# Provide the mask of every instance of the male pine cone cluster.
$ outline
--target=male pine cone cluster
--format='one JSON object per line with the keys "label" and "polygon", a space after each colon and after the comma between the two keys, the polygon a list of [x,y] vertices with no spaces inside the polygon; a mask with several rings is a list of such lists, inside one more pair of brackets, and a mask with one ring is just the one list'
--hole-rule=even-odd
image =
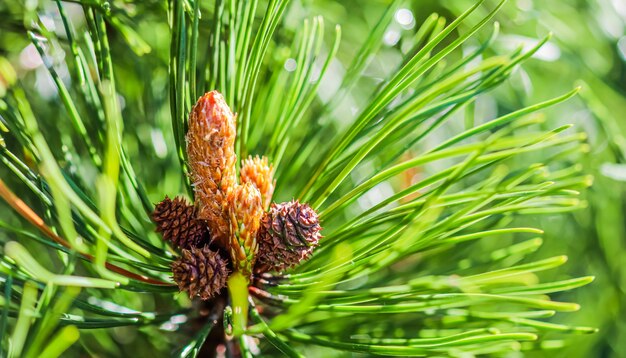
{"label": "male pine cone cluster", "polygon": [[195,205],[188,204],[184,199],[177,197],[172,200],[167,197],[156,206],[152,217],[163,238],[181,251],[181,255],[172,265],[173,278],[181,291],[186,291],[191,298],[198,296],[205,301],[216,295],[225,287],[231,268],[246,275],[274,270],[279,271],[292,267],[310,256],[313,250],[318,244],[321,229],[316,212],[306,204],[295,201],[279,204],[271,203],[274,188],[273,169],[265,157],[250,157],[242,161],[238,183],[236,172],[236,157],[234,146],[236,135],[236,118],[219,92],[211,91],[200,98],[191,111],[189,118],[189,129],[186,137],[191,179],[193,184]]}

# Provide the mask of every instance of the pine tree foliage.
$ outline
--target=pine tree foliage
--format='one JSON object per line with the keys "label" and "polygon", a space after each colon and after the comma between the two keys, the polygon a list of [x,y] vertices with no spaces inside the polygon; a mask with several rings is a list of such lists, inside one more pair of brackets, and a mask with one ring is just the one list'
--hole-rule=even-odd
{"label": "pine tree foliage", "polygon": [[[181,356],[195,356],[216,330],[223,310],[226,326],[232,313],[219,302],[202,315],[171,282],[171,264],[178,254],[157,236],[150,216],[158,199],[183,193],[192,196],[185,147],[187,118],[195,100],[206,91],[218,89],[237,115],[237,156],[266,155],[275,168],[275,198],[308,203],[320,216],[323,237],[310,260],[285,272],[256,275],[249,290],[251,310],[248,332],[227,348],[230,355],[237,345],[243,356],[265,354],[344,356],[351,352],[389,356],[476,355],[559,348],[565,334],[592,333],[592,328],[560,325],[549,320],[558,313],[576,311],[579,305],[552,299],[560,292],[589,284],[591,277],[542,282],[541,273],[565,264],[565,256],[537,259],[535,253],[542,244],[541,229],[519,224],[520,216],[565,213],[582,207],[578,192],[590,185],[590,178],[562,164],[562,159],[586,151],[585,136],[567,126],[552,127],[541,112],[576,95],[577,89],[531,106],[499,113],[495,118],[475,117],[476,100],[502,83],[549,39],[549,35],[532,48],[494,55],[489,50],[499,31],[492,18],[505,2],[492,6],[479,2],[452,20],[433,14],[418,26],[405,58],[382,79],[369,78],[366,69],[382,47],[384,33],[401,1],[392,2],[350,60],[340,59],[341,28],[316,17],[305,19],[295,32],[285,26],[285,17],[294,4],[286,0],[209,2],[170,0],[160,22],[170,28],[168,87],[171,124],[133,116],[133,109],[123,108],[120,91],[133,91],[125,81],[125,60],[112,55],[111,44],[120,38],[139,62],[161,55],[140,37],[129,9],[123,2],[78,1],[86,24],[75,24],[65,2],[55,1],[63,37],[36,13],[26,34],[46,66],[63,110],[52,119],[43,101],[7,65],[0,69],[9,86],[0,102],[3,144],[0,150],[4,167],[0,195],[22,219],[1,219],[3,252],[0,268],[2,290],[0,324],[1,347],[12,356],[61,355],[64,351],[122,353],[109,337],[118,329],[137,326],[151,346],[141,352],[176,352]],[[160,156],[136,151],[141,147],[127,132],[140,130],[146,123],[172,135],[168,174],[148,173],[141,167]],[[56,62],[62,52],[71,81],[65,81]],[[479,251],[484,241],[502,243],[497,250]],[[491,33],[485,43],[477,43],[477,34]],[[345,64],[341,79],[331,68]],[[332,93],[328,92],[327,80],[338,84]],[[159,85],[146,76],[146,88]],[[296,66],[284,70],[287,58]],[[155,175],[164,182],[152,186]],[[368,91],[358,87],[374,83]]]}

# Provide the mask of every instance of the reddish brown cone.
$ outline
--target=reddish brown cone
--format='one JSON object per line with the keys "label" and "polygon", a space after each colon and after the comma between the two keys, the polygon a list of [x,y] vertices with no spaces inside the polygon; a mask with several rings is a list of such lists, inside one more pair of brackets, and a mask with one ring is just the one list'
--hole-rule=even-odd
{"label": "reddish brown cone", "polygon": [[207,228],[203,222],[196,219],[196,209],[191,205],[182,197],[176,197],[172,201],[167,195],[164,200],[156,205],[154,212],[152,214],[152,219],[157,225],[156,231],[161,233],[164,240],[171,242],[173,246],[184,249],[198,246],[208,234]]}
{"label": "reddish brown cone", "polygon": [[235,187],[229,196],[229,203],[231,227],[232,236],[230,246],[231,259],[236,269],[247,275],[251,273],[258,247],[256,240],[261,218],[264,212],[262,206],[261,194],[257,188],[251,183],[246,183]]}
{"label": "reddish brown cone", "polygon": [[275,182],[273,178],[273,168],[269,163],[267,157],[249,156],[247,159],[243,160],[240,172],[240,179],[242,184],[247,183],[253,184],[260,192],[262,199],[263,207],[265,210],[269,207],[272,197],[275,185]]}
{"label": "reddish brown cone", "polygon": [[177,284],[181,292],[186,291],[190,298],[198,296],[203,300],[207,300],[219,293],[222,288],[225,287],[229,272],[226,265],[226,261],[216,252],[212,251],[206,246],[202,248],[192,248],[189,250],[182,250],[182,256],[172,264],[173,278]]}
{"label": "reddish brown cone", "polygon": [[235,117],[221,94],[216,91],[211,91],[202,96],[194,106],[189,116],[189,128],[186,136],[187,144],[187,150],[196,203],[198,207],[198,218],[206,221],[209,226],[212,238],[225,248],[227,247],[230,235],[230,225],[227,204],[227,194],[236,184],[236,156],[234,148],[236,133],[236,124]]}
{"label": "reddish brown cone", "polygon": [[308,204],[302,204],[297,201],[292,201],[279,204],[272,203],[269,211],[264,214],[257,237],[258,247],[256,271],[261,272],[272,270],[280,271],[296,265],[303,260],[309,257],[321,238],[321,228],[317,214]]}

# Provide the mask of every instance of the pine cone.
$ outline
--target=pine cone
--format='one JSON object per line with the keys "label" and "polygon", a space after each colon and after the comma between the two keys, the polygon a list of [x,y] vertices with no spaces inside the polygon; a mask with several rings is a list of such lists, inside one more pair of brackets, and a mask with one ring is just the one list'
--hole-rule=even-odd
{"label": "pine cone", "polygon": [[269,165],[267,157],[249,156],[247,159],[243,160],[240,172],[240,177],[241,183],[251,183],[260,191],[264,209],[267,209],[270,205],[275,185],[273,178],[273,167]]}
{"label": "pine cone", "polygon": [[186,249],[198,246],[204,238],[208,234],[208,230],[204,223],[196,219],[196,209],[191,205],[182,197],[176,197],[172,200],[166,196],[164,200],[157,204],[151,218],[157,225],[156,231],[161,233],[164,240],[169,241],[176,247]]}
{"label": "pine cone", "polygon": [[272,203],[270,210],[263,215],[257,238],[259,247],[257,255],[257,261],[256,272],[262,272],[273,270],[280,271],[296,265],[303,260],[309,257],[321,238],[319,221],[317,213],[307,204],[301,204],[296,200],[279,204]]}
{"label": "pine cone", "polygon": [[172,264],[173,278],[178,285],[180,291],[186,291],[191,299],[198,295],[202,300],[206,300],[218,294],[221,289],[225,287],[228,276],[227,262],[216,252],[210,250],[207,245],[202,248],[191,248],[190,250],[182,249],[182,256]]}
{"label": "pine cone", "polygon": [[189,118],[189,127],[186,138],[187,142],[187,150],[196,203],[198,207],[198,218],[206,221],[209,226],[213,240],[217,241],[223,248],[227,247],[230,234],[230,226],[227,207],[227,194],[236,184],[236,156],[234,148],[236,132],[236,123],[234,115],[219,92],[211,91],[201,97],[191,111]]}
{"label": "pine cone", "polygon": [[245,184],[236,186],[229,196],[230,221],[232,226],[231,231],[233,235],[231,239],[230,249],[232,261],[236,268],[246,274],[250,274],[258,248],[256,238],[263,212],[260,192],[252,183],[246,183]]}

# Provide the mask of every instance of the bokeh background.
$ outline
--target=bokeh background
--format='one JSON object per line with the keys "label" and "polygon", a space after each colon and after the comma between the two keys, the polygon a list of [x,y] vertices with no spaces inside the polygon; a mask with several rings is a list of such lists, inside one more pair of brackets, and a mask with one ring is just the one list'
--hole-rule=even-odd
{"label": "bokeh background", "polygon": [[[512,110],[564,93],[576,86],[582,86],[581,95],[546,112],[550,123],[573,123],[587,131],[590,150],[581,161],[570,164],[594,176],[594,184],[584,195],[588,207],[575,213],[527,219],[546,230],[545,245],[535,254],[544,258],[566,252],[570,262],[555,275],[559,278],[593,275],[597,278],[593,284],[555,298],[580,303],[583,307],[579,313],[559,317],[565,323],[598,327],[598,334],[575,337],[565,349],[549,355],[584,357],[626,357],[626,89],[626,0],[511,0],[496,16],[501,34],[490,51],[495,54],[531,46],[548,33],[553,37],[532,59],[516,70],[511,79],[494,91],[482,96],[476,106],[476,117],[490,118],[500,108]],[[125,128],[127,148],[132,157],[140,158],[143,152],[157,153],[151,160],[135,160],[137,173],[142,178],[149,193],[162,193],[181,186],[177,158],[168,152],[168,144],[173,142],[172,133],[158,129],[169,127],[168,80],[169,30],[165,21],[167,6],[165,1],[142,1],[125,5],[118,31],[110,33],[115,69],[125,117],[134,118]],[[29,24],[38,19],[35,12],[44,13],[42,20],[52,30],[61,28],[53,1],[0,1],[0,66],[12,66],[30,91],[38,93],[32,100],[36,106],[47,109],[49,121],[41,124],[52,140],[51,146],[63,146],[65,123],[53,120],[64,115],[56,91],[43,62],[26,34]],[[303,0],[292,4],[286,23],[296,32],[302,16],[323,15],[329,27],[336,23],[343,25],[343,37],[338,59],[330,68],[339,74],[372,28],[389,2],[373,0]],[[401,61],[408,49],[404,40],[414,35],[415,28],[434,11],[451,19],[474,3],[470,0],[416,0],[407,2],[396,12],[394,22],[385,32],[383,49],[367,68],[369,78],[375,78]],[[64,64],[64,52],[48,54],[63,81],[69,81],[68,69]],[[358,86],[352,94],[354,102],[367,97],[376,82],[371,80]],[[67,5],[76,26],[82,26],[80,6]],[[145,338],[121,331],[118,336],[127,345]],[[477,44],[489,34],[483,30],[474,40]],[[0,77],[0,94],[10,79]],[[494,7],[496,2],[487,0],[484,11]],[[321,87],[326,86],[333,86],[329,79]]]}

